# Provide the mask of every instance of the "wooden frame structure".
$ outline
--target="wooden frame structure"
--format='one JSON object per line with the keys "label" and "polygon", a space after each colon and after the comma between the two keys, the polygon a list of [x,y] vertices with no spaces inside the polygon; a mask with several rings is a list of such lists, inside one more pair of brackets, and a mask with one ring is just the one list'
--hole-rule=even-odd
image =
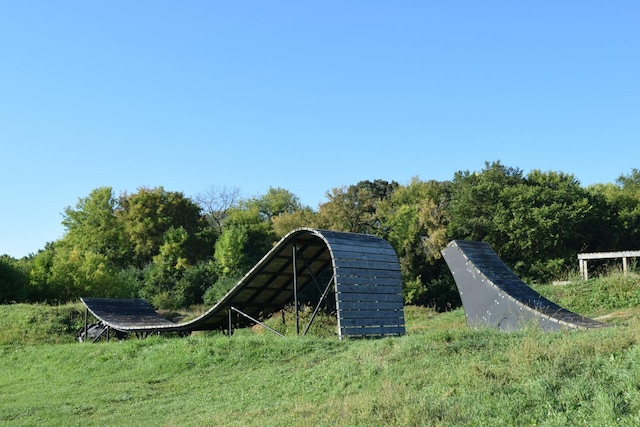
{"label": "wooden frame structure", "polygon": [[607,252],[585,253],[578,254],[579,269],[583,279],[587,280],[589,275],[588,268],[588,260],[617,259],[622,258],[623,273],[626,274],[628,270],[628,260],[631,258],[636,258],[640,257],[640,251],[619,251],[617,252]]}
{"label": "wooden frame structure", "polygon": [[[174,323],[163,318],[144,300],[81,298],[87,309],[99,322],[105,328],[123,333],[137,333],[186,332],[201,330],[233,330],[232,314],[238,314],[235,327],[244,327],[253,325],[291,304],[296,308],[296,333],[300,332],[298,309],[300,292],[310,286],[316,286],[322,295],[304,332],[308,330],[323,301],[333,288],[339,338],[401,335],[405,334],[404,309],[399,263],[396,253],[387,241],[376,236],[306,228],[299,228],[287,234],[213,307],[202,315],[188,322]],[[320,283],[319,278],[327,269],[331,273],[327,283]],[[89,337],[87,326],[84,332],[86,341]]]}

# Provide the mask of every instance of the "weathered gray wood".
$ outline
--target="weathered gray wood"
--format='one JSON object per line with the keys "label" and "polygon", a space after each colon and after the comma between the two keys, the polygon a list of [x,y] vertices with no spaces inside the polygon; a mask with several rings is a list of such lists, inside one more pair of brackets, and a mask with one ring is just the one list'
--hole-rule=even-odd
{"label": "weathered gray wood", "polygon": [[396,293],[390,294],[384,293],[343,293],[341,292],[337,294],[336,298],[340,303],[345,302],[362,302],[362,308],[367,309],[375,306],[375,303],[382,302],[389,302],[402,301],[402,293]]}
{"label": "weathered gray wood", "polygon": [[[387,241],[375,236],[304,228],[295,230],[282,239],[213,307],[196,319],[176,324],[163,319],[145,302],[124,302],[117,300],[102,303],[90,298],[84,299],[85,303],[95,309],[95,315],[109,326],[125,332],[174,331],[186,331],[224,329],[228,327],[228,312],[232,306],[246,314],[248,318],[257,318],[280,310],[292,302],[294,298],[294,276],[298,285],[298,293],[314,283],[315,278],[327,268],[332,268],[334,286],[338,308],[338,322],[357,323],[365,311],[350,316],[352,310],[364,309],[372,313],[372,318],[381,321],[390,317],[373,315],[378,312],[392,311],[397,319],[404,319],[400,270],[396,253]],[[358,336],[378,334],[376,327],[358,331]],[[133,309],[136,304],[146,304],[144,314]],[[297,271],[294,272],[292,255],[295,244]],[[340,328],[340,337],[349,335],[349,330]],[[396,328],[392,334],[405,333]],[[129,313],[124,315],[125,307],[129,307]],[[248,324],[244,318],[240,324]],[[383,335],[390,334],[386,329]]]}
{"label": "weathered gray wood", "polygon": [[374,245],[364,245],[342,244],[331,242],[332,249],[339,251],[352,252],[356,253],[369,254],[379,254],[394,255],[395,251],[390,247],[377,247]]}
{"label": "weathered gray wood", "polygon": [[343,336],[363,337],[367,336],[390,335],[403,335],[405,332],[405,325],[397,325],[399,326],[379,327],[347,327],[341,328],[341,332]]}
{"label": "weathered gray wood", "polygon": [[640,251],[618,251],[616,252],[602,252],[586,253],[582,253],[578,254],[578,259],[584,259],[588,260],[599,259],[613,259],[627,257],[632,258],[636,257],[640,257]]}
{"label": "weathered gray wood", "polygon": [[111,324],[125,324],[138,326],[161,325],[173,325],[173,323],[159,315],[144,299],[101,299],[83,298],[82,300],[85,304],[90,312],[97,318]]}
{"label": "weathered gray wood", "polygon": [[339,268],[344,269],[350,268],[359,269],[366,269],[376,271],[382,270],[383,271],[399,271],[398,267],[397,258],[396,262],[382,261],[375,261],[364,259],[339,259]]}
{"label": "weathered gray wood", "polygon": [[380,277],[387,278],[395,278],[400,280],[400,270],[373,270],[365,268],[341,268],[340,266],[336,266],[335,271],[339,282],[341,277],[359,277],[363,278],[372,277],[376,278]]}
{"label": "weathered gray wood", "polygon": [[395,253],[391,254],[387,252],[381,253],[377,251],[373,253],[366,253],[355,251],[344,251],[332,250],[334,257],[342,260],[357,259],[355,260],[375,261],[388,262],[392,263],[397,264],[398,259]]}
{"label": "weathered gray wood", "polygon": [[452,273],[462,300],[468,325],[474,327],[491,327],[507,331],[519,329],[535,323],[545,330],[555,330],[563,328],[594,328],[608,325],[573,313],[548,300],[524,283],[501,260],[488,243],[453,240],[443,251],[443,255]]}
{"label": "weathered gray wood", "polygon": [[404,325],[404,317],[397,317],[393,318],[389,317],[382,318],[366,317],[358,317],[360,318],[353,317],[355,318],[341,319],[341,327],[372,327],[393,326]]}
{"label": "weathered gray wood", "polygon": [[[351,310],[365,310],[372,309],[372,305],[366,305],[359,301],[340,301],[338,308],[339,312]],[[403,301],[391,301],[387,302],[378,302],[373,306],[377,309],[382,310],[403,310],[404,306]],[[347,316],[346,314],[342,314],[342,316]]]}
{"label": "weathered gray wood", "polygon": [[615,259],[622,258],[623,272],[626,275],[628,268],[628,259],[640,257],[640,251],[618,251],[616,252],[604,252],[584,253],[578,254],[579,269],[584,280],[588,280],[588,260],[607,259]]}
{"label": "weathered gray wood", "polygon": [[341,310],[341,317],[347,317],[351,319],[358,318],[377,318],[381,319],[394,318],[403,318],[404,314],[402,310],[373,310],[361,309],[359,310]]}
{"label": "weathered gray wood", "polygon": [[392,286],[397,288],[398,278],[397,276],[393,277],[370,277],[348,276],[340,276],[339,279],[340,281],[340,285],[351,286],[349,285],[370,286]]}
{"label": "weathered gray wood", "polygon": [[359,284],[351,285],[352,284],[347,285],[341,282],[340,287],[340,293],[363,293],[386,294],[386,293],[393,294],[399,294],[397,286],[391,285],[375,285],[369,284],[357,285]]}

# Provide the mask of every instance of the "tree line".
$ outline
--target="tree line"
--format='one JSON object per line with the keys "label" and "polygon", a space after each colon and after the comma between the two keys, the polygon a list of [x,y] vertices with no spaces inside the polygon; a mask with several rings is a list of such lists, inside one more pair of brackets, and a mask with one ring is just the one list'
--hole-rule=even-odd
{"label": "tree line", "polygon": [[576,269],[576,256],[578,252],[640,249],[640,170],[635,169],[611,183],[585,187],[571,174],[535,170],[525,175],[522,170],[496,162],[486,162],[481,172],[459,171],[448,181],[422,180],[416,177],[406,184],[376,179],[330,190],[326,195],[327,200],[315,209],[303,205],[297,196],[283,188],[269,188],[266,194],[243,200],[238,189],[212,188],[194,197],[162,188],[140,188],[134,193],[115,195],[111,187],[97,188],[63,212],[64,235],[35,254],[19,259],[4,255],[0,257],[0,303],[21,302],[68,302],[86,296],[96,297],[145,298],[158,308],[174,309],[197,304],[214,304],[284,235],[300,226],[377,235],[389,241],[399,255],[405,303],[433,306],[441,310],[458,306],[460,301],[452,278],[440,252],[451,239],[488,241],[504,261],[525,281],[542,283],[565,276]]}

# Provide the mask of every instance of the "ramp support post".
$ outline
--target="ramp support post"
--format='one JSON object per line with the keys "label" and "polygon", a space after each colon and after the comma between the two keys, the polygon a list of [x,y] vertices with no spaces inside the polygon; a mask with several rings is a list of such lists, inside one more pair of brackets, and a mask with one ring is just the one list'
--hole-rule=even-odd
{"label": "ramp support post", "polygon": [[84,341],[86,342],[88,334],[88,307],[85,307],[84,326]]}
{"label": "ramp support post", "polygon": [[296,335],[299,335],[300,331],[299,322],[299,309],[297,287],[297,246],[295,240],[292,246],[292,252],[293,284],[295,312]]}

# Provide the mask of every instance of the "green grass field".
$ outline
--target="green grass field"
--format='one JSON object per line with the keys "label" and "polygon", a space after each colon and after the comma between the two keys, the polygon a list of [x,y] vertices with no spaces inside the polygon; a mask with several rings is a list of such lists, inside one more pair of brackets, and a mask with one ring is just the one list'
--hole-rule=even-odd
{"label": "green grass field", "polygon": [[74,331],[82,325],[83,306],[76,304],[54,307],[31,305],[0,306],[0,423],[7,426],[74,425],[189,426],[425,426],[434,425],[601,426],[638,425],[640,421],[640,281],[636,276],[614,276],[558,286],[542,286],[537,289],[551,300],[588,316],[600,316],[614,326],[598,330],[544,333],[532,328],[514,333],[468,329],[462,309],[442,314],[420,307],[406,307],[407,336],[372,340],[339,340],[333,336],[279,337],[263,331],[240,330],[231,338],[215,333],[197,333],[185,338],[157,337],[85,344],[73,342]]}

